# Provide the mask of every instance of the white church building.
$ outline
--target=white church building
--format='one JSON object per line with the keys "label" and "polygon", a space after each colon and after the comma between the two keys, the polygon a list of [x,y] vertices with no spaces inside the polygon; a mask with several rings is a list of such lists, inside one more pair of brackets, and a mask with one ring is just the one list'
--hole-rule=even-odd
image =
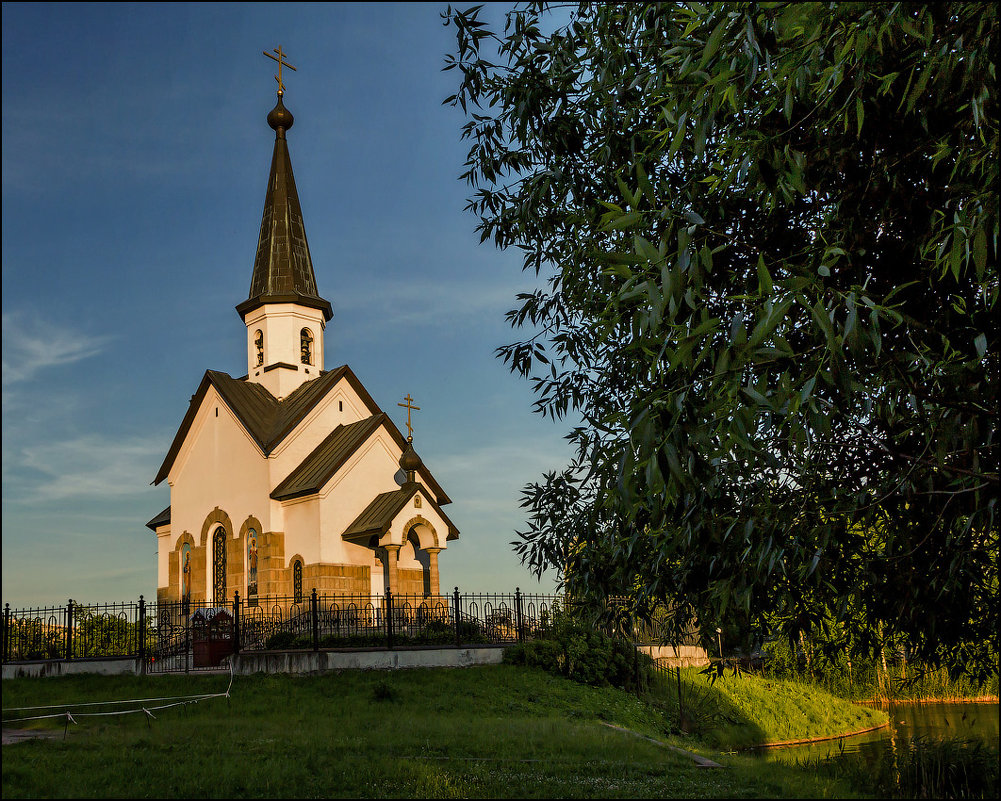
{"label": "white church building", "polygon": [[158,547],[158,600],[218,604],[238,593],[250,602],[270,596],[304,597],[314,589],[325,595],[368,595],[386,592],[425,596],[439,594],[438,558],[459,533],[441,508],[451,501],[413,449],[409,415],[412,402],[408,394],[408,435],[406,439],[346,364],[327,370],[323,331],[332,318],[332,305],[318,293],[285,135],[294,122],[279,88],[277,105],[266,118],[276,137],[249,297],[235,308],[246,326],[247,375],[237,378],[212,369],[205,372],[153,483],[170,485],[170,505],[146,524],[156,535]]}

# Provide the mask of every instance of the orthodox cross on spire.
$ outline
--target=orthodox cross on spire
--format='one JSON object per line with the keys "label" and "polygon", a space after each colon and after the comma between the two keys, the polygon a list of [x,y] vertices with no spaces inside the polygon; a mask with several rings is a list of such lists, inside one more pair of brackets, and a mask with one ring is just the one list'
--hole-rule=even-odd
{"label": "orthodox cross on spire", "polygon": [[408,441],[412,441],[412,431],[413,429],[411,423],[411,410],[420,410],[420,407],[412,405],[413,398],[408,394],[404,399],[407,403],[398,403],[398,406],[407,408],[408,410],[407,426],[408,430]]}
{"label": "orthodox cross on spire", "polygon": [[287,67],[296,72],[296,68],[283,59],[288,55],[282,52],[280,44],[277,49],[273,49],[273,53],[277,54],[277,57],[266,51],[262,51],[264,55],[279,63],[279,74],[274,76],[279,85],[278,94],[283,96],[284,92],[284,86],[282,78],[282,66]]}

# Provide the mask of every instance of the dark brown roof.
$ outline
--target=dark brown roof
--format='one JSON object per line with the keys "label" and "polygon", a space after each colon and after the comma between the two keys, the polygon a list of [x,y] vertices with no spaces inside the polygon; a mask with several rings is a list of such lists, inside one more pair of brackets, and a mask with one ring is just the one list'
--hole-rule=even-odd
{"label": "dark brown roof", "polygon": [[170,523],[171,515],[171,507],[168,506],[145,525],[155,532],[158,527]]}
{"label": "dark brown roof", "polygon": [[327,321],[332,318],[331,304],[319,296],[307,241],[286,139],[280,130],[276,137],[252,279],[248,299],[236,307],[242,318],[248,313],[266,303],[291,302],[322,310]]}
{"label": "dark brown roof", "polygon": [[[379,427],[384,426],[402,451],[408,444],[387,414],[381,413],[345,426],[339,426],[296,468],[275,488],[270,497],[276,500],[286,500],[319,492],[341,467],[376,431]],[[423,464],[417,473],[433,493],[437,503],[443,505],[451,502],[442,488]]]}
{"label": "dark brown roof", "polygon": [[[373,535],[382,535],[386,532],[396,516],[418,490],[425,489],[418,483],[408,483],[399,489],[378,495],[343,533],[342,538],[353,541],[364,541]],[[445,540],[450,541],[458,538],[459,531],[432,498],[427,500],[446,524],[449,529]]]}
{"label": "dark brown roof", "polygon": [[348,425],[340,425],[324,439],[316,449],[271,493],[270,498],[277,500],[286,500],[318,492],[337,471],[386,419],[386,415],[382,413]]}
{"label": "dark brown roof", "polygon": [[382,412],[346,364],[303,384],[284,400],[279,401],[261,385],[232,377],[221,371],[206,371],[198,390],[192,397],[189,407],[153,484],[159,484],[166,478],[190,428],[209,386],[214,386],[224,401],[239,419],[266,456],[300,423],[314,406],[344,377],[374,415]]}
{"label": "dark brown roof", "polygon": [[[272,497],[293,487],[298,488],[285,498],[318,492],[339,466],[383,424],[402,452],[408,444],[392,420],[384,414],[349,367],[344,365],[303,384],[284,400],[279,401],[261,385],[232,377],[220,371],[207,371],[198,389],[191,399],[188,410],[154,481],[154,486],[166,479],[210,386],[214,386],[222,399],[234,413],[265,455],[269,455],[294,429],[326,394],[343,378],[362,399],[372,416],[349,426],[338,426],[275,490]],[[349,429],[380,417],[361,439],[354,440],[350,450],[341,454],[347,440],[334,441],[340,429]],[[426,467],[422,467],[417,473],[442,506],[452,502]],[[315,489],[308,490],[330,467],[334,468]],[[356,435],[360,429],[352,429]]]}

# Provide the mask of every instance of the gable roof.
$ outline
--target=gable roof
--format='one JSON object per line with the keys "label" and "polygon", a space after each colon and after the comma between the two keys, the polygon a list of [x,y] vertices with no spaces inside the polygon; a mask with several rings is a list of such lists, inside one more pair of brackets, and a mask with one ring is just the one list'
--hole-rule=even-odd
{"label": "gable roof", "polygon": [[155,532],[157,528],[163,525],[169,524],[171,519],[171,507],[168,506],[145,525]]}
{"label": "gable roof", "polygon": [[381,414],[381,410],[346,364],[303,384],[281,402],[262,386],[242,379],[235,379],[223,372],[208,370],[190,402],[186,413],[155,479],[152,484],[157,485],[166,479],[210,386],[215,388],[222,399],[233,412],[266,457],[278,446],[342,378],[346,379],[373,415]]}
{"label": "gable roof", "polygon": [[[371,536],[385,534],[396,516],[416,493],[424,488],[416,482],[409,482],[399,489],[378,495],[343,533],[341,538],[353,541],[366,540]],[[456,540],[459,535],[458,530],[433,499],[427,500],[448,527],[446,541]]]}
{"label": "gable roof", "polygon": [[[320,492],[322,488],[350,458],[383,425],[401,450],[405,449],[407,443],[388,415],[381,413],[348,425],[340,425],[330,434],[275,488],[270,497],[276,500],[287,500]],[[437,503],[446,504],[451,502],[447,495],[423,464],[418,473],[434,494]]]}
{"label": "gable roof", "polygon": [[348,425],[338,425],[291,474],[275,488],[270,497],[276,500],[286,500],[318,492],[336,472],[369,437],[387,416],[383,412]]}

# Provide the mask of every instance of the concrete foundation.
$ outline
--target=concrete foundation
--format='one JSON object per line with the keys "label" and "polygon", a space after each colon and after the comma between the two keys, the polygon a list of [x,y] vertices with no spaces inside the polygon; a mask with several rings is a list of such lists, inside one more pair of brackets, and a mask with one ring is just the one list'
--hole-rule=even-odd
{"label": "concrete foundation", "polygon": [[[464,648],[440,648],[366,651],[334,651],[246,652],[224,659],[219,670],[226,671],[232,658],[234,673],[244,675],[261,672],[274,673],[307,674],[338,670],[365,669],[387,670],[417,668],[462,667],[502,663],[503,646],[481,646]],[[62,661],[54,660],[3,664],[3,679],[27,677],[61,676],[87,673],[105,675],[130,674],[138,675],[141,671],[140,661],[132,657]]]}
{"label": "concrete foundation", "polygon": [[140,659],[132,657],[108,657],[95,659],[76,659],[68,661],[50,660],[3,664],[2,669],[2,679],[29,677],[62,676],[85,674],[114,675],[127,674],[138,675],[141,671]]}
{"label": "concrete foundation", "polygon": [[469,647],[469,648],[355,651],[244,652],[232,658],[234,673],[244,675],[261,672],[272,673],[317,673],[336,670],[386,670],[416,668],[462,667],[477,665],[501,664],[504,647]]}
{"label": "concrete foundation", "polygon": [[705,650],[698,646],[645,645],[636,645],[639,651],[647,654],[660,663],[668,667],[703,667],[710,664],[710,660]]}
{"label": "concrete foundation", "polygon": [[[427,648],[388,650],[342,651],[246,651],[224,660],[220,669],[227,669],[232,658],[234,673],[244,675],[262,672],[273,673],[307,674],[338,670],[387,670],[417,668],[462,667],[501,663],[504,646],[478,646],[462,648]],[[140,674],[142,666],[139,659],[129,657],[118,658],[84,659],[67,661],[51,660],[5,664],[2,668],[2,679],[25,677],[60,676],[91,673],[103,675]],[[711,662],[703,648],[691,646],[638,645],[639,650],[669,667],[701,667]]]}

